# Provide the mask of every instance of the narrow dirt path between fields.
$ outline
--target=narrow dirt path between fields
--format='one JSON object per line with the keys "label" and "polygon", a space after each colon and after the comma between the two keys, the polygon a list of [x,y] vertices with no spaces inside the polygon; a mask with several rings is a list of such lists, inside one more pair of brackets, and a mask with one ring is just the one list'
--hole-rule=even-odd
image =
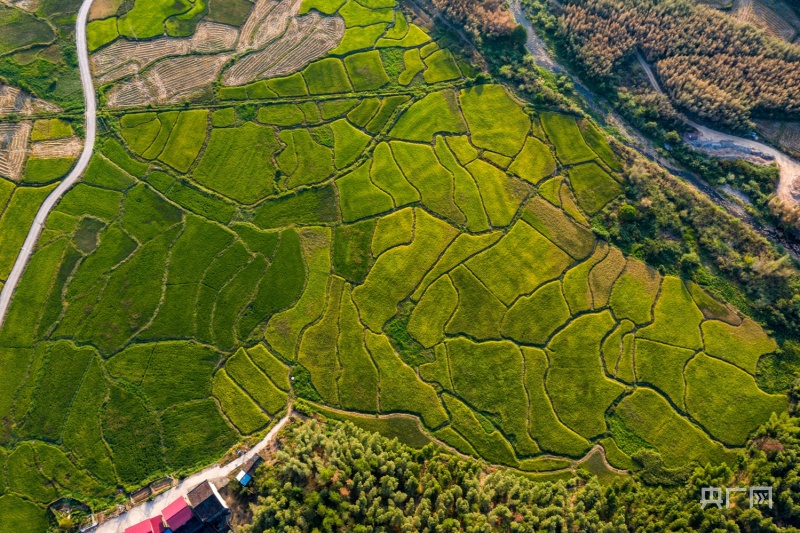
{"label": "narrow dirt path between fields", "polygon": [[34,250],[49,214],[59,200],[80,178],[87,166],[92,156],[96,135],[96,98],[89,65],[86,31],[88,13],[93,0],[84,0],[80,8],[76,22],[76,43],[82,89],[84,94],[85,106],[85,133],[84,145],[81,155],[73,169],[46,199],[40,208],[34,220],[11,272],[0,292],[0,328],[3,323],[14,292]]}
{"label": "narrow dirt path between fields", "polygon": [[236,459],[225,465],[214,465],[206,468],[182,480],[179,484],[148,501],[131,509],[125,513],[99,525],[94,531],[98,533],[117,533],[148,518],[158,516],[168,504],[180,497],[184,496],[192,489],[206,480],[212,481],[228,477],[238,468],[272,443],[292,416],[291,403],[287,412],[260,442]]}

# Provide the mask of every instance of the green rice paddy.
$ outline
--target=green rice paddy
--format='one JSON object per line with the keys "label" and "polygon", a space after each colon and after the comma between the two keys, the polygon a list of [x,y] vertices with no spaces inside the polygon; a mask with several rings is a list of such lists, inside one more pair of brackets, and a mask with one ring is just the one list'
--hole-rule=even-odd
{"label": "green rice paddy", "polygon": [[0,24],[3,28],[2,36],[0,36],[0,53],[6,54],[18,49],[39,44],[47,44],[55,39],[54,27],[32,13],[3,4],[0,8]]}
{"label": "green rice paddy", "polygon": [[[625,190],[619,164],[604,135],[585,119],[525,109],[507,87],[496,84],[463,85],[460,53],[413,25],[397,9],[330,0],[305,0],[301,12],[341,13],[349,26],[341,44],[326,57],[292,74],[245,87],[239,96],[260,99],[211,110],[137,109],[121,115],[81,183],[68,192],[46,221],[45,234],[20,284],[0,335],[0,459],[7,475],[0,487],[0,512],[9,523],[43,521],[44,506],[63,495],[110,504],[117,484],[131,491],[166,473],[187,472],[218,460],[236,443],[269,427],[292,398],[302,398],[330,416],[346,419],[421,446],[432,438],[489,462],[527,470],[558,469],[567,463],[550,457],[580,458],[599,442],[615,466],[634,468],[627,445],[632,439],[661,453],[667,465],[729,461],[753,429],[786,407],[786,397],[760,391],[754,377],[757,361],[774,353],[777,344],[756,324],[678,277],[662,275],[595,237],[589,221]],[[5,187],[0,233],[16,246],[0,245],[0,279],[6,277],[36,209],[51,186]],[[147,2],[138,0],[118,22],[119,31],[145,35],[189,3],[162,6],[136,21]]]}

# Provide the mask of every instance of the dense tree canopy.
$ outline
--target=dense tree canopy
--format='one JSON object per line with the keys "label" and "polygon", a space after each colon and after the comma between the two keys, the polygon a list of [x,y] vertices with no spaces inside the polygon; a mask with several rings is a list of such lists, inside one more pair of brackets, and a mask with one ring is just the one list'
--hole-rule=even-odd
{"label": "dense tree canopy", "polygon": [[516,24],[504,1],[500,0],[433,0],[433,4],[450,20],[462,26],[476,38],[485,37],[493,38],[508,35],[514,30]]}
{"label": "dense tree canopy", "polygon": [[640,50],[648,61],[653,63],[663,87],[677,104],[693,113],[732,128],[745,128],[751,116],[783,116],[800,112],[800,95],[796,89],[800,84],[800,48],[771,37],[751,26],[739,24],[711,8],[686,0],[645,1],[607,0],[589,0],[566,4],[560,30],[568,48],[588,76],[599,82],[611,82],[616,75],[615,68]]}
{"label": "dense tree canopy", "polygon": [[[254,484],[259,501],[253,505],[254,520],[244,531],[251,533],[270,531],[300,532],[313,531],[434,531],[438,532],[551,531],[761,531],[766,532],[795,531],[800,522],[800,418],[785,415],[779,418],[775,416],[750,439],[736,472],[726,465],[696,466],[679,487],[649,487],[644,481],[662,481],[657,457],[641,456],[644,467],[638,479],[625,478],[608,485],[577,477],[567,482],[536,482],[506,470],[488,469],[484,464],[454,456],[430,445],[419,451],[347,424],[306,421],[288,427],[274,461],[259,468]],[[750,509],[744,494],[733,509],[701,508],[699,495],[703,486],[727,487],[739,484],[774,486],[774,507]]]}

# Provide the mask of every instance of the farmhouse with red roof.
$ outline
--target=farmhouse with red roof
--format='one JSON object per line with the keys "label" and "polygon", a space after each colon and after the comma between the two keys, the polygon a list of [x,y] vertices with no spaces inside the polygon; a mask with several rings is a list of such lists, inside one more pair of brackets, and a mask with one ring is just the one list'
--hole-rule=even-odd
{"label": "farmhouse with red roof", "polygon": [[175,531],[192,519],[193,515],[192,511],[185,499],[181,496],[166,507],[162,512],[162,516],[168,527],[173,531]]}
{"label": "farmhouse with red roof", "polygon": [[163,523],[161,516],[150,518],[125,529],[125,533],[164,533],[166,529]]}

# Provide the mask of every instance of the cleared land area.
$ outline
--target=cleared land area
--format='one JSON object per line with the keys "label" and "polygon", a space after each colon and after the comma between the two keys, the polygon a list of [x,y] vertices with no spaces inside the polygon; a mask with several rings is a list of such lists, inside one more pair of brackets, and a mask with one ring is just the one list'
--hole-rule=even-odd
{"label": "cleared land area", "polygon": [[764,30],[771,35],[790,42],[794,39],[800,28],[800,20],[790,6],[780,0],[735,0],[730,10],[730,15],[739,22],[753,25]]}
{"label": "cleared land area", "polygon": [[29,115],[33,113],[54,112],[60,111],[59,107],[53,104],[37,98],[35,98],[15,87],[4,84],[0,84],[0,115],[16,114],[25,115]]}

